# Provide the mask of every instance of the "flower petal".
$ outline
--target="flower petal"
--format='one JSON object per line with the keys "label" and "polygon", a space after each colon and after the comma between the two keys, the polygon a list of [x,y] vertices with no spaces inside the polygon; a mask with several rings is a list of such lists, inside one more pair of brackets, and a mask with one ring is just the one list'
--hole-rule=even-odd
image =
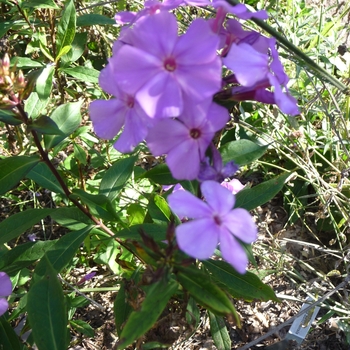
{"label": "flower petal", "polygon": [[235,268],[239,273],[244,274],[248,263],[248,259],[245,250],[229,231],[222,229],[220,232],[220,248],[223,258]]}
{"label": "flower petal", "polygon": [[251,243],[255,241],[257,237],[257,233],[258,233],[256,225],[254,222],[252,217],[248,211],[242,208],[236,208],[226,215],[224,219],[222,225],[226,227],[229,231],[242,241],[246,243]]}
{"label": "flower petal", "polygon": [[155,75],[162,71],[162,61],[158,58],[136,47],[133,47],[129,45],[123,45],[111,59],[115,60],[114,64],[115,68],[115,76],[121,89],[126,92],[134,95],[144,84],[154,78]]}
{"label": "flower petal", "polygon": [[180,86],[171,73],[165,71],[157,74],[141,87],[137,93],[136,98],[149,117],[153,118],[176,117],[182,113],[183,107],[183,100]]}
{"label": "flower petal", "polygon": [[117,150],[122,153],[127,153],[132,152],[135,147],[146,138],[149,128],[151,124],[151,119],[146,116],[146,115],[138,104],[135,104],[133,108],[130,108],[126,116],[124,129],[122,133],[114,145]]}
{"label": "flower petal", "polygon": [[9,296],[12,292],[12,283],[8,275],[4,272],[0,272],[0,297],[5,297]]}
{"label": "flower petal", "polygon": [[211,219],[200,219],[192,221],[179,225],[176,229],[176,238],[180,249],[190,256],[200,260],[207,259],[213,254],[216,247],[218,243],[219,233],[218,227],[214,223]]}
{"label": "flower petal", "polygon": [[166,162],[168,165],[174,178],[181,180],[192,180],[196,179],[199,173],[200,167],[201,157],[201,153],[199,147],[199,143],[194,140],[190,139],[180,143],[169,152],[166,159]]}
{"label": "flower petal", "polygon": [[201,184],[201,190],[204,197],[209,206],[214,210],[216,214],[223,216],[231,212],[235,202],[235,198],[230,191],[222,186],[218,183],[214,181],[206,181]]}
{"label": "flower petal", "polygon": [[172,149],[180,143],[185,142],[188,138],[189,131],[185,125],[180,122],[170,119],[163,119],[165,120],[157,121],[156,123],[149,131],[147,138],[147,144],[153,155],[157,156],[168,153]]}
{"label": "flower petal", "polygon": [[111,139],[115,137],[118,133],[123,125],[125,120],[125,115],[127,111],[125,104],[121,100],[117,99],[113,99],[109,100],[96,100],[91,103],[89,107],[89,111],[90,117],[93,123],[94,131],[99,137],[106,139]]}
{"label": "flower petal", "polygon": [[195,219],[207,217],[211,217],[211,211],[207,204],[192,194],[186,191],[177,191],[177,192],[170,194],[167,199],[170,207],[173,212],[177,215],[182,217],[186,217]]}
{"label": "flower petal", "polygon": [[7,310],[9,305],[8,304],[7,300],[3,298],[0,298],[0,316],[2,316]]}
{"label": "flower petal", "polygon": [[232,44],[231,48],[229,52],[225,58],[223,58],[223,62],[228,68],[233,70],[238,81],[241,85],[249,87],[254,85],[258,82],[266,78],[269,71],[268,64],[268,54],[263,54],[257,51],[249,45],[245,43],[239,44],[241,45]]}

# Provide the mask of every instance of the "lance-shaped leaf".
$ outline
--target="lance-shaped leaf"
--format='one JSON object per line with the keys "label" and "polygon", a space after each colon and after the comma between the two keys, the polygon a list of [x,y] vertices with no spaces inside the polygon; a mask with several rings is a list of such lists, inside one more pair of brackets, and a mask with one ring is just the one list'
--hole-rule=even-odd
{"label": "lance-shaped leaf", "polygon": [[139,311],[133,311],[123,329],[120,336],[120,341],[116,349],[123,349],[148,331],[158,319],[171,297],[178,289],[178,285],[176,281],[172,280],[168,282],[164,279],[153,284],[149,289]]}
{"label": "lance-shaped leaf", "polygon": [[134,156],[130,157],[121,159],[116,162],[107,170],[102,179],[99,190],[99,194],[102,194],[109,198],[112,202],[118,195],[122,188],[123,188],[130,177],[133,171],[135,162],[137,159],[137,157]]}
{"label": "lance-shaped leaf", "polygon": [[0,222],[0,245],[5,243],[17,237],[23,233],[30,228],[40,220],[51,214],[55,209],[28,209],[24,211],[15,214]]}
{"label": "lance-shaped leaf", "polygon": [[55,193],[60,193],[64,195],[66,195],[65,194],[60,184],[57,179],[53,174],[46,163],[42,162],[38,164],[25,176],[29,179],[33,180],[37,184],[42,187]]}
{"label": "lance-shaped leaf", "polygon": [[57,273],[46,256],[42,260],[45,267],[44,273],[41,279],[31,285],[27,299],[27,306],[28,318],[32,329],[34,341],[39,350],[61,350],[67,348],[67,326],[68,320],[65,301],[62,288],[57,278]]}
{"label": "lance-shaped leaf", "polygon": [[4,316],[0,316],[0,349],[22,350],[23,350],[23,346],[18,337],[15,331],[8,321],[6,320]]}
{"label": "lance-shaped leaf", "polygon": [[264,301],[272,300],[279,301],[270,287],[266,285],[254,274],[247,271],[244,275],[240,274],[229,264],[224,261],[215,260],[211,260],[203,261],[204,266],[209,270],[212,275],[212,277],[220,287],[227,290],[234,298],[241,298],[247,301],[259,300]]}
{"label": "lance-shaped leaf", "polygon": [[294,177],[294,173],[287,172],[280,175],[273,179],[269,180],[251,188],[244,189],[240,191],[236,194],[236,200],[235,207],[243,208],[249,210],[255,209],[257,207],[266,203],[274,197],[283,187],[290,179]]}
{"label": "lance-shaped leaf", "polygon": [[177,266],[177,269],[181,271],[177,273],[177,279],[181,284],[191,295],[197,302],[219,316],[232,315],[237,323],[238,327],[240,326],[240,322],[239,317],[232,303],[225,292],[221,289],[213,282],[208,274],[204,273],[193,267],[187,267]]}
{"label": "lance-shaped leaf", "polygon": [[38,156],[15,156],[2,159],[0,159],[0,195],[5,193],[16,185],[17,185],[19,181],[23,179],[30,170],[39,163],[40,159]]}
{"label": "lance-shaped leaf", "polygon": [[61,57],[62,55],[67,53],[69,51],[65,51],[65,47],[70,47],[74,39],[76,30],[76,12],[73,0],[67,0],[62,13],[62,16],[58,24],[57,31],[57,57]]}
{"label": "lance-shaped leaf", "polygon": [[92,226],[88,226],[78,231],[74,231],[66,234],[62,237],[47,251],[46,255],[46,259],[42,259],[37,266],[34,273],[33,278],[33,283],[35,283],[43,277],[45,273],[46,269],[46,261],[49,260],[52,267],[57,274],[72,260],[76,253],[76,252],[92,228]]}
{"label": "lance-shaped leaf", "polygon": [[56,240],[51,240],[47,241],[29,242],[18,245],[12,249],[7,251],[0,255],[0,271],[6,272],[10,276],[14,276],[22,269],[30,265],[39,259],[41,259],[47,250],[51,248],[56,242]]}
{"label": "lance-shaped leaf", "polygon": [[81,120],[81,116],[80,109],[83,101],[78,101],[78,102],[61,105],[55,109],[50,118],[52,119],[61,131],[63,135],[45,135],[44,140],[45,145],[46,149],[50,149],[58,144],[71,134],[79,127]]}
{"label": "lance-shaped leaf", "polygon": [[46,101],[50,96],[53,84],[52,84],[55,67],[51,64],[48,64],[46,67],[41,70],[41,72],[36,81],[36,91],[40,100],[42,101]]}
{"label": "lance-shaped leaf", "polygon": [[210,326],[210,330],[215,345],[218,350],[230,350],[231,348],[231,341],[230,336],[224,321],[223,317],[219,316],[216,315],[209,311],[208,310]]}
{"label": "lance-shaped leaf", "polygon": [[104,220],[111,221],[119,219],[114,208],[113,207],[110,200],[106,196],[102,195],[95,195],[88,193],[83,190],[79,189],[74,189],[72,194],[71,194],[70,198],[75,199],[80,198],[81,201],[89,207],[91,213],[95,216]]}
{"label": "lance-shaped leaf", "polygon": [[229,142],[223,145],[219,150],[221,154],[224,164],[230,161],[234,161],[236,163],[241,166],[248,164],[261,157],[265,152],[268,146],[260,146],[249,140],[244,139],[240,140]]}

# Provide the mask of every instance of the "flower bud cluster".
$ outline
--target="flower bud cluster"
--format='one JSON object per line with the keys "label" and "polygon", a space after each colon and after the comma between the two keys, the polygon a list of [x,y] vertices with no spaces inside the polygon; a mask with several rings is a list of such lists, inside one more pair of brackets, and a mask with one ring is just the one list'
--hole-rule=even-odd
{"label": "flower bud cluster", "polygon": [[10,59],[8,54],[5,54],[2,60],[0,60],[0,106],[4,108],[10,108],[15,105],[21,100],[26,87],[26,81],[24,77],[23,73],[20,69],[17,73],[15,65],[12,69],[10,66]]}

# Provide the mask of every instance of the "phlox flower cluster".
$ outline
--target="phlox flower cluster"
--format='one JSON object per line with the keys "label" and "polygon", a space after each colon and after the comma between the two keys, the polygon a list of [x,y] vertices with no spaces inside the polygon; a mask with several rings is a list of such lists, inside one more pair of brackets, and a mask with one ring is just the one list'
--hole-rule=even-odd
{"label": "phlox flower cluster", "polygon": [[[176,234],[179,247],[189,255],[199,259],[209,258],[217,246],[221,250],[223,258],[233,265],[238,271],[243,273],[247,264],[247,258],[240,242],[251,243],[256,239],[257,231],[250,214],[243,209],[233,208],[235,201],[234,192],[240,191],[241,186],[224,180],[230,179],[239,168],[233,162],[223,164],[220,154],[213,143],[214,135],[224,128],[230,117],[227,109],[213,102],[224,98],[238,101],[251,100],[278,105],[283,112],[293,115],[298,114],[296,102],[287,89],[288,78],[278,57],[275,39],[265,37],[256,32],[244,30],[238,20],[225,18],[228,12],[243,20],[252,18],[267,19],[266,11],[251,12],[242,4],[233,6],[223,0],[147,0],[140,12],[119,12],[115,17],[117,25],[121,26],[119,39],[114,43],[112,56],[100,75],[98,84],[113,97],[108,100],[98,100],[90,103],[90,114],[96,135],[105,139],[112,139],[119,135],[113,147],[123,153],[132,152],[140,142],[146,141],[148,147],[154,156],[166,155],[166,162],[174,178],[181,180],[198,180],[201,184],[201,192],[205,201],[195,197],[186,191],[178,191],[169,195],[169,207],[179,216],[193,219],[177,227]],[[180,35],[176,17],[171,11],[178,6],[214,6],[217,16],[208,20],[198,18],[193,21],[185,32]],[[222,71],[231,72],[223,78]]]}

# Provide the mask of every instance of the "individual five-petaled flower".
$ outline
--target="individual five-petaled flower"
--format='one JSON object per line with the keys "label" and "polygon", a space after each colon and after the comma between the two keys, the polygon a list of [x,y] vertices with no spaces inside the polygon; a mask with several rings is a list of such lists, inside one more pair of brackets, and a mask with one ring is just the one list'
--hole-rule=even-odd
{"label": "individual five-petaled flower", "polygon": [[240,242],[251,243],[255,241],[257,237],[257,228],[250,214],[247,210],[240,208],[233,208],[235,203],[235,197],[229,190],[218,183],[214,181],[204,181],[201,186],[201,191],[205,199],[205,202],[186,191],[178,191],[168,196],[168,203],[173,212],[179,216],[191,218],[191,220],[176,227],[176,238],[180,249],[190,256],[201,260],[210,258],[218,245],[224,259],[228,262],[240,273],[244,273],[248,263],[248,259],[245,251]]}

